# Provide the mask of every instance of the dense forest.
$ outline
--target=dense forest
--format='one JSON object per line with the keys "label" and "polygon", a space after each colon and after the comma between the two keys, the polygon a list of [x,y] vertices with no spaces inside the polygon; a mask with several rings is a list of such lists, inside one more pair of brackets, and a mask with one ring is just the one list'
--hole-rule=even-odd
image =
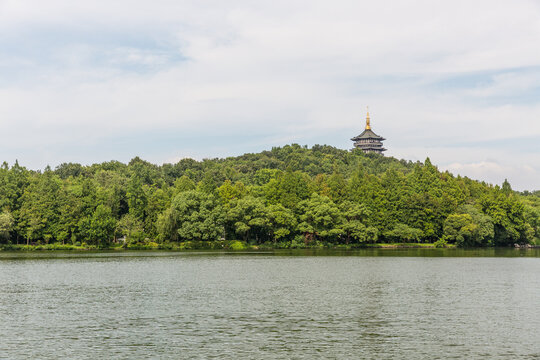
{"label": "dense forest", "polygon": [[464,246],[502,246],[540,243],[540,191],[516,193],[506,181],[500,187],[439,171],[428,159],[422,163],[317,145],[310,148],[293,144],[259,153],[221,159],[184,159],[175,164],[154,165],[136,157],[127,164],[113,161],[85,166],[74,163],[66,163],[39,171],[28,170],[16,163],[11,166],[5,162],[0,169],[0,243],[5,247],[17,244],[64,244],[102,248],[114,245],[128,247],[147,245],[163,247],[181,244],[226,244],[231,241],[270,247],[359,246],[367,244],[412,242]]}

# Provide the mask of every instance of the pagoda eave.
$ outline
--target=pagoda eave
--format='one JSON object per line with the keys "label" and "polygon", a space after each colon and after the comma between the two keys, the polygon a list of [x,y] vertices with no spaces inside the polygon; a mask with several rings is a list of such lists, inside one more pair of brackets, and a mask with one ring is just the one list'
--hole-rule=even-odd
{"label": "pagoda eave", "polygon": [[355,148],[362,150],[365,153],[376,153],[381,154],[388,149],[383,148],[382,142],[387,140],[373,132],[371,128],[370,122],[369,111],[366,117],[366,126],[364,131],[360,135],[356,136],[351,139],[354,143]]}
{"label": "pagoda eave", "polygon": [[362,150],[379,151],[385,151],[388,149],[381,147],[365,147],[357,146],[355,147]]}

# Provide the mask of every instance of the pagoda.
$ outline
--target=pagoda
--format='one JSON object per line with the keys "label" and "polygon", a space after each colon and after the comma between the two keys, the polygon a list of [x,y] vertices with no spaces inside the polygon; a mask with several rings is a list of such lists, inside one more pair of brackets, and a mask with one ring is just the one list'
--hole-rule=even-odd
{"label": "pagoda", "polygon": [[351,139],[354,143],[354,147],[360,149],[365,153],[375,153],[383,155],[381,154],[388,149],[383,148],[382,141],[387,140],[371,131],[369,109],[367,113],[365,130],[359,135]]}

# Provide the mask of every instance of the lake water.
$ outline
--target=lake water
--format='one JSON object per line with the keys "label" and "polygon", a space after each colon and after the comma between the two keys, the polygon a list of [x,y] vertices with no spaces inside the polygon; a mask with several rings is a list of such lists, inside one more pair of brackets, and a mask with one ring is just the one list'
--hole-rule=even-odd
{"label": "lake water", "polygon": [[226,359],[251,358],[311,359],[316,358],[359,359],[514,358],[540,358],[540,250],[365,250],[349,252],[323,252],[309,251],[257,253],[207,253],[141,252],[104,253],[0,253],[0,358],[14,359],[23,358],[55,359],[60,358],[213,358]]}

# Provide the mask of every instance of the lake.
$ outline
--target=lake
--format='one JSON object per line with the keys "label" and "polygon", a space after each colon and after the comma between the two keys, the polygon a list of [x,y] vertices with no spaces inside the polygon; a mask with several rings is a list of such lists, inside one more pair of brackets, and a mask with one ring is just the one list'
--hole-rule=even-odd
{"label": "lake", "polygon": [[416,359],[457,358],[540,358],[540,250],[491,249],[473,250],[406,249],[402,250],[374,249],[351,251],[286,251],[242,253],[196,252],[0,253],[0,358],[16,359],[21,358],[128,358],[311,359],[315,358]]}

